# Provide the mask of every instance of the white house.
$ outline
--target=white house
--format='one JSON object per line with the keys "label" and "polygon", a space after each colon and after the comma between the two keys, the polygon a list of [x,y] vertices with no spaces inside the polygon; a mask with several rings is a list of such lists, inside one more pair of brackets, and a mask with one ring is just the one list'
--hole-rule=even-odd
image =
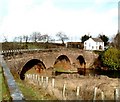
{"label": "white house", "polygon": [[90,38],[84,42],[84,50],[104,50],[104,42],[99,38]]}

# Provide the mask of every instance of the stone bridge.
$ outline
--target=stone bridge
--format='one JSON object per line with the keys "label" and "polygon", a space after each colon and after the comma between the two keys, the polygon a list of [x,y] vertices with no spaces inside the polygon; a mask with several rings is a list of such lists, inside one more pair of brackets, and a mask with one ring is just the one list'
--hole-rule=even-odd
{"label": "stone bridge", "polygon": [[[24,66],[29,62],[35,59],[37,59],[37,61],[40,61],[44,63],[47,69],[54,66],[54,64],[58,58],[62,55],[66,55],[69,60],[71,64],[71,65],[75,63],[77,58],[82,55],[86,63],[86,68],[89,68],[92,64],[94,61],[94,59],[98,57],[97,55],[92,52],[88,51],[84,51],[79,49],[45,49],[43,50],[39,49],[35,49],[33,50],[26,50],[4,51],[0,52],[0,53],[4,55],[3,57],[2,55],[0,56],[1,62],[1,66],[3,67],[4,73],[7,79],[8,86],[9,86],[11,96],[13,101],[21,100],[25,102],[24,97],[19,89],[18,90],[16,83],[15,85],[15,81],[12,76],[9,70],[9,68],[17,72],[21,71]],[[98,78],[96,77],[93,81],[93,76],[92,79],[88,79],[86,76],[87,79],[83,78],[82,77],[83,81],[79,79],[80,84],[83,83],[82,87],[81,85],[81,90],[83,85],[83,89],[84,91],[85,85],[85,84],[90,86],[91,85],[93,87],[87,87],[87,89],[94,88],[95,85],[95,89],[99,89],[97,90],[103,93],[102,97],[103,95],[107,96],[104,98],[112,99],[108,97],[112,97],[110,96],[114,97],[115,95],[115,98],[114,98],[116,101],[119,100],[119,90],[120,90],[118,86],[119,82],[114,77],[114,81],[111,77],[110,80],[105,76],[99,76]],[[76,85],[77,80],[73,81],[73,80],[71,81],[67,81],[71,83],[69,85],[73,84],[72,85],[73,87],[74,83]],[[7,61],[7,63],[9,67],[7,67],[6,63]],[[87,80],[87,84],[86,82],[84,83],[85,80]],[[113,80],[115,84],[113,86]],[[108,91],[108,93],[106,89],[109,88]],[[92,90],[88,90],[88,92],[90,91]],[[64,80],[65,79],[61,80],[64,81]],[[99,83],[98,81],[99,78]],[[79,82],[78,84],[77,87],[79,84]],[[105,86],[100,86],[103,85]],[[103,97],[102,99],[104,100]],[[4,60],[3,58],[4,56]],[[104,94],[103,92],[104,90]],[[84,93],[83,95],[85,95]],[[60,82],[61,84],[61,81]],[[55,91],[56,93],[56,90]],[[112,92],[114,93],[111,93]]]}
{"label": "stone bridge", "polygon": [[84,59],[86,63],[86,68],[89,68],[93,63],[95,58],[97,58],[97,55],[92,52],[88,51],[86,51],[78,49],[74,49],[60,48],[62,49],[58,48],[60,49],[48,49],[40,50],[42,49],[26,50],[22,51],[22,50],[15,51],[11,51],[1,52],[3,53],[8,64],[10,68],[12,68],[18,72],[20,72],[27,62],[28,64],[29,60],[31,64],[33,62],[30,60],[36,59],[40,61],[45,65],[46,69],[47,69],[54,66],[55,62],[59,56],[63,55],[67,56],[69,60],[71,65],[75,65],[76,64],[76,60],[79,56],[83,56]]}

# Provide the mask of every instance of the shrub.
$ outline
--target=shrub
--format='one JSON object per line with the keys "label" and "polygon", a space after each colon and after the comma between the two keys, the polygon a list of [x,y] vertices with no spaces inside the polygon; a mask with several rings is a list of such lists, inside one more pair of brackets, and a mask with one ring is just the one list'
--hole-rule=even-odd
{"label": "shrub", "polygon": [[109,68],[107,69],[114,70],[120,70],[120,50],[119,50],[115,48],[111,48],[107,49],[102,55],[102,58],[101,59],[104,67],[105,66]]}

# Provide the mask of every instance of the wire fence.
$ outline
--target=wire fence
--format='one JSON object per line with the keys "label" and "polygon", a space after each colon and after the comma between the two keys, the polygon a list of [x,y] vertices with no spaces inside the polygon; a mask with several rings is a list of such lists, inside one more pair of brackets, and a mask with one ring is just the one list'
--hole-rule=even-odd
{"label": "wire fence", "polygon": [[[86,86],[83,90],[82,88],[84,88],[80,86],[76,86],[70,87],[70,84],[72,83],[68,83],[64,81],[60,81],[58,82],[59,79],[51,78],[53,77],[47,77],[46,75],[46,77],[38,75],[39,74],[26,74],[26,81],[27,81],[32,84],[36,85],[37,87],[41,87],[46,90],[49,94],[53,95],[59,99],[60,100],[85,100],[87,99],[88,101],[88,98],[85,97],[89,97],[89,101],[90,100],[92,100],[94,102],[98,100],[101,100],[103,102],[107,99],[105,99],[106,97],[104,93],[99,87],[95,86],[94,87],[91,91],[86,89],[88,88]],[[120,90],[118,87],[114,89],[114,99],[112,99],[116,102],[120,101]],[[82,91],[84,90],[85,92]],[[86,93],[87,92],[89,93]],[[89,95],[91,96],[88,96]]]}

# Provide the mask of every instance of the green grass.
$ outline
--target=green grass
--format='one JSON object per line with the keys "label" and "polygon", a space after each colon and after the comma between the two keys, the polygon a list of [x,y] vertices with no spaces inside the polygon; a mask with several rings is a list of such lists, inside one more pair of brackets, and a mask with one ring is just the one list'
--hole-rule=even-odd
{"label": "green grass", "polygon": [[[14,76],[16,83],[18,86],[18,87],[22,93],[25,98],[25,100],[56,100],[56,97],[52,96],[43,89],[39,87],[36,87],[36,86],[29,83],[25,81],[23,81],[18,78],[18,74],[15,74]],[[6,85],[6,81],[3,75],[2,69],[0,66],[0,102],[2,101],[6,101],[11,102],[11,99],[7,84]]]}
{"label": "green grass", "polygon": [[49,93],[48,93],[43,89],[39,87],[36,87],[36,86],[29,83],[25,81],[17,80],[17,84],[19,88],[22,92],[23,96],[24,94],[25,100],[56,100],[56,98],[52,96],[51,97]]}
{"label": "green grass", "polygon": [[[25,100],[56,100],[56,99],[53,95],[52,97],[49,93],[48,94],[46,90],[41,88],[41,87],[33,85],[34,84],[31,84],[24,80],[25,81],[23,81],[19,79],[19,75],[17,74],[13,71],[12,72],[12,73],[16,82],[17,85],[19,89],[22,93],[25,98]],[[27,72],[28,73],[32,73],[30,74],[35,73],[35,70],[34,69],[30,69],[32,70]]]}
{"label": "green grass", "polygon": [[34,49],[41,48],[39,47],[34,44],[26,44],[28,45],[28,49]]}
{"label": "green grass", "polygon": [[2,99],[2,68],[0,66],[0,102]]}
{"label": "green grass", "polygon": [[2,68],[0,66],[0,102],[2,100],[3,101],[8,100],[6,101],[11,101],[10,92],[9,94],[8,86],[7,86],[5,78],[3,74]]}

